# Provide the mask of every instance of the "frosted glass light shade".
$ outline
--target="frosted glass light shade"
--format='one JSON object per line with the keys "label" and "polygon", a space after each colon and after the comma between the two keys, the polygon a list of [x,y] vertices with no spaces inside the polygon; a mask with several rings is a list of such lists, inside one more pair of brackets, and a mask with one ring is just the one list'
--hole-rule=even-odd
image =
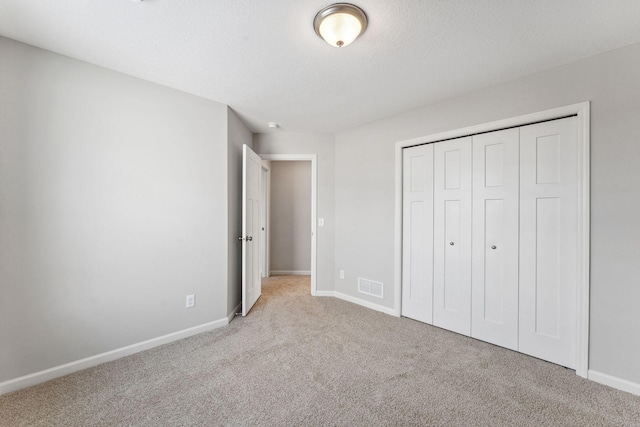
{"label": "frosted glass light shade", "polygon": [[343,47],[352,43],[367,27],[367,18],[364,12],[356,6],[345,3],[336,3],[321,10],[316,16],[314,20],[314,27],[317,34],[329,44],[335,47]]}

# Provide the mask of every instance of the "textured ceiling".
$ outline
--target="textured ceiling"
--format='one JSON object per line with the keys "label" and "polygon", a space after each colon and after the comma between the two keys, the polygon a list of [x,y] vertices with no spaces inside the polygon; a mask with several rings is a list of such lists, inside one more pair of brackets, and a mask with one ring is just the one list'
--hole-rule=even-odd
{"label": "textured ceiling", "polygon": [[475,90],[527,75],[640,41],[640,0],[354,0],[369,16],[369,27],[359,40],[344,49],[332,48],[316,36],[311,23],[317,11],[330,3],[326,0],[117,0],[0,0],[0,35],[230,105],[255,132],[269,132],[265,123],[276,120],[284,131],[335,132]]}

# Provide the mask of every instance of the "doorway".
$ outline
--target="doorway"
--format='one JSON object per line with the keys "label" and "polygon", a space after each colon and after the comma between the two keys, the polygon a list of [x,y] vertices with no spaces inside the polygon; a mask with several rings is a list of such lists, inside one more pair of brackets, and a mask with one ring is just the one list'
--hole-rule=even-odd
{"label": "doorway", "polygon": [[[263,170],[263,179],[265,183],[262,189],[265,207],[262,220],[265,225],[263,252],[260,257],[262,277],[281,274],[310,275],[310,294],[316,296],[316,277],[317,175],[317,156],[313,154],[259,154],[264,161]],[[308,185],[294,182],[287,182],[287,188],[276,188],[278,181],[289,176],[294,180],[301,172],[306,176]],[[287,257],[294,263],[286,264]],[[306,217],[303,222],[301,215]],[[278,198],[277,203],[274,197]]]}

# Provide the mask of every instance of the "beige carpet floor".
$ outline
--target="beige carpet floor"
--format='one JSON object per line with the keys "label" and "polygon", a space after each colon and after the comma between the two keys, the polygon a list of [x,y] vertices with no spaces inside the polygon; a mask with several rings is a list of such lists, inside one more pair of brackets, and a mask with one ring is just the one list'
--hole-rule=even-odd
{"label": "beige carpet floor", "polygon": [[282,276],[265,280],[262,296],[247,318],[236,318],[229,326],[111,362],[24,390],[0,397],[0,426],[214,426],[231,425],[300,426],[640,426],[640,398],[578,377],[574,372],[543,361],[407,319],[399,319],[333,298],[310,297],[308,277]]}

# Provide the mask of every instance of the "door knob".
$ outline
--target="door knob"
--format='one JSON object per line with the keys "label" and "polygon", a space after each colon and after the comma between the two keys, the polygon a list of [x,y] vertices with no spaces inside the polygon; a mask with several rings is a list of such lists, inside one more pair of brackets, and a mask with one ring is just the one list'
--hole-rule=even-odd
{"label": "door knob", "polygon": [[493,245],[492,244],[491,249],[495,250],[496,248],[497,250],[497,246]]}
{"label": "door knob", "polygon": [[452,242],[448,243],[452,246],[454,245],[454,242]]}
{"label": "door knob", "polygon": [[238,239],[239,241],[243,241],[245,239],[241,236],[239,236]]}
{"label": "door knob", "polygon": [[247,241],[252,241],[252,236],[248,236],[247,239]]}

